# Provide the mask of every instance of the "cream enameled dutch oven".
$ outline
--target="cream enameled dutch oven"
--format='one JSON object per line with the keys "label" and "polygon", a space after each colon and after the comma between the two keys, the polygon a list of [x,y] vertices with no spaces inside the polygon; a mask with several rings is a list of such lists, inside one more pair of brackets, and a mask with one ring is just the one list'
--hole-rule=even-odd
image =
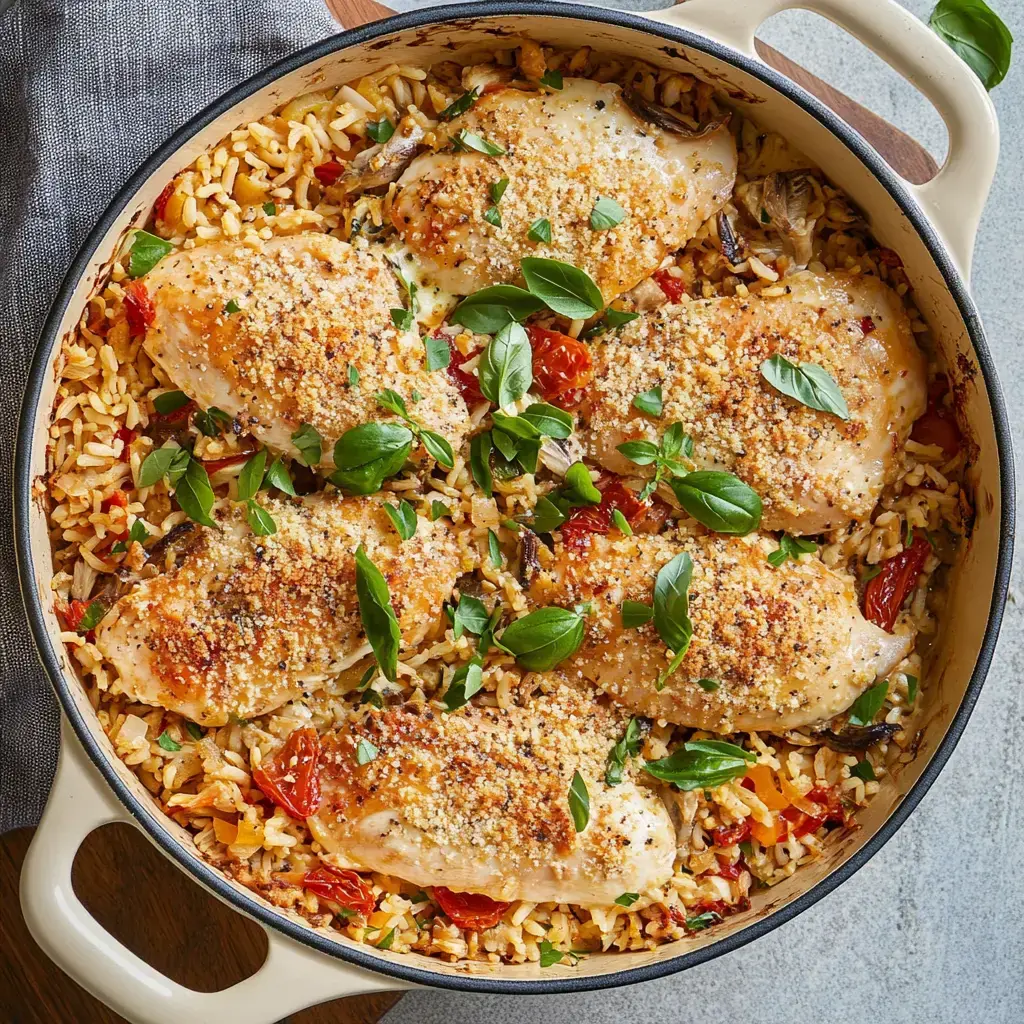
{"label": "cream enameled dutch oven", "polygon": [[[966,725],[990,663],[1006,596],[1013,534],[1013,480],[1009,432],[995,373],[967,283],[975,231],[996,165],[998,134],[992,103],[970,70],[918,20],[889,0],[692,0],[679,7],[644,16],[562,4],[488,2],[423,10],[343,33],[297,53],[225,95],[169,139],[128,181],[90,235],[65,280],[39,342],[21,418],[17,457],[16,532],[23,594],[40,655],[66,715],[62,757],[48,807],[22,872],[22,902],[29,927],[42,948],[75,980],[130,1020],[147,1024],[241,1021],[270,1024],[305,1006],[341,996],[416,986],[521,994],[586,990],[657,978],[709,960],[759,937],[811,905],[858,869],[891,837],[933,782]],[[583,42],[712,80],[763,126],[789,138],[863,209],[879,242],[901,254],[915,290],[915,301],[932,327],[952,374],[961,425],[978,447],[969,475],[977,507],[976,521],[953,577],[951,597],[928,691],[917,759],[893,778],[859,818],[862,827],[839,836],[826,857],[768,891],[756,892],[751,908],[714,928],[652,951],[587,956],[576,966],[454,964],[373,949],[320,930],[229,880],[200,858],[189,835],[167,818],[108,743],[63,648],[48,586],[53,571],[41,493],[58,351],[126,229],[143,225],[164,183],[235,126],[257,119],[294,95],[351,80],[390,62],[426,65],[464,47],[501,44],[520,36],[568,48]],[[73,893],[69,872],[81,840],[101,823],[131,820],[170,858],[209,890],[267,928],[270,954],[257,974],[221,993],[198,993],[174,984],[123,947],[94,921]],[[854,131],[817,100],[763,63],[754,53],[754,31],[768,16],[793,6],[813,10],[847,29],[922,91],[939,110],[949,130],[949,156],[935,179],[917,187],[898,177]]]}

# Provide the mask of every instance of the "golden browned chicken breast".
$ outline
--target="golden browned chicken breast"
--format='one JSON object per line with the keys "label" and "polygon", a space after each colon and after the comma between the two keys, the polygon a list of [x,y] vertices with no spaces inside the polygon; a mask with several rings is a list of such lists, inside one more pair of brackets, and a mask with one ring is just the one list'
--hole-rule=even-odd
{"label": "golden browned chicken breast", "polygon": [[[383,872],[421,886],[440,885],[459,891],[483,893],[495,899],[610,904],[625,891],[642,892],[659,886],[671,878],[676,838],[666,807],[630,764],[620,784],[610,788],[604,778],[608,753],[622,736],[628,718],[595,703],[591,694],[562,685],[525,706],[502,710],[470,704],[452,715],[414,704],[367,713],[359,721],[324,739],[321,779],[323,803],[308,825],[335,866]],[[589,823],[577,834],[568,804],[568,790],[578,770],[589,792]],[[379,751],[373,760],[359,766],[355,751],[362,737]]]}
{"label": "golden browned chicken breast", "polygon": [[[169,255],[143,281],[155,308],[155,320],[145,338],[146,351],[182,389],[203,408],[218,407],[239,420],[257,439],[293,457],[299,454],[290,437],[305,422],[315,427],[324,439],[322,465],[333,466],[333,444],[344,431],[367,421],[390,418],[374,399],[383,388],[392,388],[408,402],[414,390],[422,395],[413,412],[418,422],[446,438],[457,451],[466,432],[467,412],[462,399],[447,373],[426,371],[423,344],[415,330],[401,331],[393,325],[390,310],[408,303],[387,260],[378,253],[355,247],[328,235],[314,233],[271,239],[257,248],[226,240]],[[349,366],[359,371],[358,385],[350,383]]]}
{"label": "golden browned chicken breast", "polygon": [[[666,425],[679,420],[694,440],[693,460],[699,468],[734,472],[759,494],[764,504],[763,527],[810,535],[868,516],[898,467],[898,451],[926,406],[926,366],[898,295],[877,278],[841,273],[818,275],[806,272],[786,280],[787,294],[772,298],[716,298],[663,307],[598,340],[594,345],[595,381],[583,411],[590,454],[601,464],[619,474],[644,473],[615,449],[627,439],[656,440]],[[850,421],[808,407],[774,389],[761,375],[761,363],[776,354],[823,367],[835,379],[849,408]],[[660,385],[665,409],[659,421],[632,407],[634,397]]]}
{"label": "golden browned chicken breast", "polygon": [[457,545],[444,520],[417,519],[417,534],[402,543],[378,497],[356,498],[321,494],[298,501],[266,500],[265,505],[277,524],[275,536],[254,536],[239,505],[224,515],[219,530],[202,529],[174,569],[142,582],[116,603],[96,629],[96,644],[120,675],[121,686],[133,699],[171,709],[202,725],[223,725],[232,717],[252,718],[319,687],[370,651],[360,621],[355,584],[355,552],[360,544],[387,579],[405,644],[418,644],[435,623],[461,569]]}
{"label": "golden browned chicken breast", "polygon": [[[746,730],[785,730],[828,719],[848,708],[865,688],[890,671],[909,652],[908,638],[890,635],[861,616],[851,575],[831,571],[817,558],[771,567],[765,559],[777,542],[761,537],[685,536],[679,535],[594,537],[584,551],[557,550],[553,566],[534,580],[530,596],[539,604],[571,605],[591,601],[583,646],[562,670],[598,685],[625,709],[656,719],[723,733]],[[635,630],[622,627],[621,604],[625,600],[651,604],[656,573],[682,550],[689,553],[693,563],[689,610],[693,631],[691,644],[679,667],[658,692],[655,682],[670,662],[665,647],[652,623]],[[720,684],[710,692],[697,685],[699,679]]]}
{"label": "golden browned chicken breast", "polygon": [[[417,157],[399,180],[400,191],[392,208],[394,224],[434,285],[463,296],[490,285],[516,281],[523,256],[541,256],[570,263],[591,274],[607,302],[655,272],[666,254],[681,247],[727,199],[736,174],[735,142],[724,125],[695,137],[669,132],[636,115],[627,105],[618,86],[568,77],[560,91],[536,92],[507,87],[486,93],[465,113],[444,128],[452,140],[465,132],[503,150],[498,156],[451,148]],[[624,218],[609,230],[595,230],[590,218],[599,199],[612,200],[624,210]],[[498,204],[500,226],[483,217],[494,204],[490,187],[507,177],[508,185]],[[550,221],[550,242],[530,239],[531,225],[540,220]]]}

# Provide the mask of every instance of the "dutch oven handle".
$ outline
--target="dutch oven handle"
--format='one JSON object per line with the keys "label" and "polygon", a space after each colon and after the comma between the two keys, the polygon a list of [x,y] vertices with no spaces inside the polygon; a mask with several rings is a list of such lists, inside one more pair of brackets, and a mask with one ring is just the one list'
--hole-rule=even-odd
{"label": "dutch oven handle", "polygon": [[90,832],[112,821],[136,823],[105,784],[65,720],[60,760],[46,811],[34,837],[21,874],[21,903],[28,928],[43,951],[70,977],[133,1024],[216,1024],[244,1020],[249,1024],[272,1024],[303,1008],[340,997],[412,987],[403,982],[370,973],[315,952],[266,928],[269,954],[260,969],[246,980],[219,992],[203,993],[183,987],[158,972],[106,932],[78,899],[72,887],[71,870],[79,845]]}
{"label": "dutch oven handle", "polygon": [[969,276],[975,236],[997,165],[999,134],[994,106],[983,86],[967,65],[921,21],[893,0],[687,0],[679,6],[649,13],[654,19],[697,31],[759,60],[754,47],[754,32],[768,18],[787,9],[805,9],[821,15],[856,37],[919,90],[933,104],[945,122],[949,137],[948,157],[935,177],[923,185],[906,183],[954,259],[965,281]]}

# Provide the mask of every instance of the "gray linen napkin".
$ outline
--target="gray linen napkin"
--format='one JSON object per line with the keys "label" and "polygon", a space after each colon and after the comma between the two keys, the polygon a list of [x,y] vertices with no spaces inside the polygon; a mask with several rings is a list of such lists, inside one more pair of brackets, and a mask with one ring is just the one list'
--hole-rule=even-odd
{"label": "gray linen napkin", "polygon": [[3,13],[7,0],[0,0],[0,299],[0,524],[0,719],[0,833],[36,823],[42,811],[57,758],[59,713],[29,635],[20,599],[11,532],[12,461],[17,417],[29,362],[50,303],[77,247],[123,181],[168,135],[225,90],[297,48],[337,31],[320,0],[248,0],[239,4],[200,0],[163,0],[150,4],[88,0],[20,0]]}

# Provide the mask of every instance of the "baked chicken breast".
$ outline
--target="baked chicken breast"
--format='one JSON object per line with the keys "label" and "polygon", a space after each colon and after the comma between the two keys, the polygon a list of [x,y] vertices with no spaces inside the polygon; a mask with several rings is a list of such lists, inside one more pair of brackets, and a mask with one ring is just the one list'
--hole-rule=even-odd
{"label": "baked chicken breast", "polygon": [[[584,644],[562,670],[597,685],[622,707],[651,718],[722,733],[758,729],[781,731],[828,719],[847,709],[864,689],[889,672],[909,652],[910,640],[889,634],[861,616],[852,577],[829,569],[818,559],[785,562],[779,569],[768,565],[766,557],[778,544],[762,537],[686,536],[681,534],[624,537],[594,536],[584,552],[557,550],[551,569],[536,576],[530,595],[537,603],[569,606],[590,601]],[[655,682],[670,662],[665,647],[651,622],[637,630],[622,627],[622,600],[652,603],[656,573],[682,550],[689,553],[693,563],[689,608],[693,640],[680,666],[658,692]],[[711,693],[696,684],[705,679],[720,684]]]}
{"label": "baked chicken breast", "polygon": [[[763,527],[810,535],[867,517],[898,468],[898,451],[926,406],[926,365],[898,296],[878,278],[840,273],[816,275],[807,271],[786,280],[786,295],[770,298],[716,298],[663,307],[626,325],[618,334],[607,332],[594,345],[595,378],[583,410],[589,452],[598,463],[619,474],[646,474],[615,449],[625,441],[644,438],[655,442],[667,424],[679,421],[694,440],[694,462],[699,469],[722,469],[738,475],[760,495],[764,506]],[[761,376],[761,363],[778,353],[795,363],[815,363],[835,379],[849,407],[850,421],[810,408],[776,390]],[[631,406],[636,395],[661,386],[665,411],[658,421]]]}
{"label": "baked chicken breast", "polygon": [[[159,263],[143,280],[156,314],[144,342],[147,353],[201,408],[218,407],[234,417],[260,441],[293,457],[299,454],[290,437],[305,422],[315,427],[324,439],[322,466],[333,466],[333,444],[341,434],[362,422],[389,418],[374,396],[389,387],[409,401],[414,390],[423,396],[415,405],[416,421],[445,437],[457,451],[468,429],[465,404],[447,374],[426,371],[424,346],[417,332],[396,330],[389,311],[407,302],[385,257],[320,233],[274,238],[255,248],[228,240],[178,252]],[[349,382],[350,365],[359,372],[358,386]]]}
{"label": "baked chicken breast", "polygon": [[[666,254],[681,247],[727,199],[735,178],[737,157],[734,140],[724,124],[702,134],[669,132],[632,112],[618,86],[567,77],[560,91],[534,92],[506,86],[484,94],[467,112],[444,127],[450,140],[465,132],[503,150],[492,156],[460,147],[418,156],[403,173],[392,211],[393,223],[432,284],[462,296],[488,286],[518,280],[521,258],[535,255],[565,261],[589,273],[608,302],[655,272]],[[598,199],[614,199],[626,214],[611,230],[594,230],[590,218]],[[500,226],[483,217],[494,204],[490,187],[506,177],[509,183],[498,204]],[[538,220],[550,221],[551,242],[531,241],[529,228]]]}
{"label": "baked chicken breast", "polygon": [[[497,900],[609,904],[626,891],[641,892],[660,886],[672,876],[676,834],[663,802],[630,765],[621,784],[609,788],[603,780],[608,752],[621,737],[627,720],[613,709],[595,704],[592,695],[562,684],[525,706],[504,710],[472,704],[451,715],[415,703],[367,713],[358,721],[322,739],[321,808],[307,823],[335,866],[390,874],[420,886],[443,885],[457,891],[483,893]],[[576,833],[568,802],[569,786],[578,770],[589,791],[590,817],[584,831]],[[380,751],[371,762],[359,766],[355,750],[363,737]]]}
{"label": "baked chicken breast", "polygon": [[387,579],[405,644],[418,644],[434,625],[461,569],[457,543],[443,520],[418,519],[416,535],[402,543],[378,497],[356,498],[322,494],[299,501],[268,500],[264,503],[278,525],[276,535],[254,536],[239,505],[221,516],[220,529],[195,530],[194,539],[172,570],[143,581],[113,606],[96,629],[96,645],[118,671],[122,687],[132,699],[173,710],[204,726],[223,726],[231,716],[254,718],[321,686],[370,651],[362,629],[355,587],[355,553],[360,543]]}

